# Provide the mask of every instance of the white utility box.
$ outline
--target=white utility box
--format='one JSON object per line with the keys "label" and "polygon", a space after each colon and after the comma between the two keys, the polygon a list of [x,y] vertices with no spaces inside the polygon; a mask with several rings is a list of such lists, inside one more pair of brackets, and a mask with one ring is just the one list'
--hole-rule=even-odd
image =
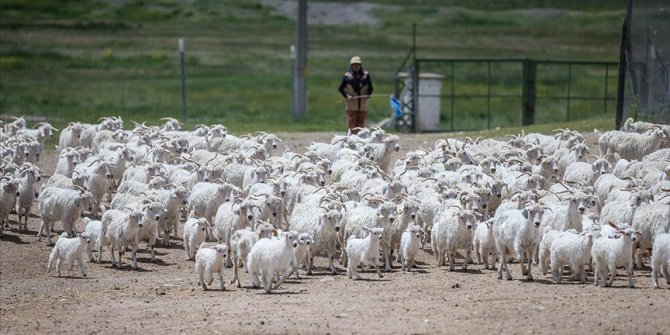
{"label": "white utility box", "polygon": [[[416,132],[431,131],[435,131],[440,129],[441,98],[441,89],[442,81],[445,77],[441,75],[433,73],[419,73],[419,95],[418,110],[415,116]],[[398,78],[404,80],[405,85],[405,89],[401,95],[410,94],[412,85],[411,80],[407,73],[398,73]],[[402,96],[401,101],[411,100],[411,96]]]}

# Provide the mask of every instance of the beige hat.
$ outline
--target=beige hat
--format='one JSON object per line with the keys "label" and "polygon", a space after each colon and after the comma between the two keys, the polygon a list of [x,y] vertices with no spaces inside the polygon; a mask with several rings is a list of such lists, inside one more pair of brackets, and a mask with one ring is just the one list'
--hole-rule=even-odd
{"label": "beige hat", "polygon": [[361,64],[362,62],[360,57],[359,56],[355,56],[351,58],[350,63],[351,64]]}

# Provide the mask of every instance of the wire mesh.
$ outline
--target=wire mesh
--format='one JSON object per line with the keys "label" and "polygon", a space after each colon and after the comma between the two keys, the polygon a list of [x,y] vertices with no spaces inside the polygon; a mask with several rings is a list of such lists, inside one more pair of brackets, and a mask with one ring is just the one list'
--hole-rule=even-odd
{"label": "wire mesh", "polygon": [[622,57],[625,62],[623,74],[625,84],[623,92],[622,120],[628,117],[632,117],[637,120],[641,120],[658,123],[670,123],[670,2],[666,0],[629,0],[628,27],[624,27],[624,41],[622,41]]}

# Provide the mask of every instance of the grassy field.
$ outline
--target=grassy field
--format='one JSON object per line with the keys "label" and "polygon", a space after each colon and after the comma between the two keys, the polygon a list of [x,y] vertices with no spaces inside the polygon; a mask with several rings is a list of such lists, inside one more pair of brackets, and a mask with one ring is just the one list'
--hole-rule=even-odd
{"label": "grassy field", "polygon": [[[295,41],[295,22],[254,1],[231,0],[157,1],[124,0],[114,1],[3,0],[0,5],[0,114],[45,118],[60,126],[72,120],[92,122],[102,115],[120,115],[126,120],[156,120],[165,116],[181,117],[177,40],[182,36],[186,40],[187,56],[186,63],[189,124],[223,122],[235,133],[259,130],[282,131],[330,131],[343,129],[344,115],[336,89],[351,55],[358,54],[363,58],[365,68],[373,74],[376,93],[389,94],[393,92],[395,72],[411,46],[411,22],[418,23],[418,57],[496,57],[617,61],[620,27],[625,4],[608,1],[589,1],[586,7],[579,1],[533,1],[511,0],[498,1],[432,0],[417,1],[381,0],[371,2],[384,5],[373,11],[380,21],[372,25],[309,25],[308,118],[291,120],[289,46]],[[387,98],[371,99],[371,120],[379,120],[390,114]],[[613,103],[606,112],[586,116],[599,124],[613,126]],[[481,76],[472,75],[465,84],[474,92],[486,88]],[[510,102],[502,100],[491,105],[493,110]],[[459,110],[466,111],[473,103],[463,103]],[[545,122],[559,122],[563,119],[547,117]],[[615,77],[610,90],[617,86]],[[505,115],[512,120],[519,115]]]}

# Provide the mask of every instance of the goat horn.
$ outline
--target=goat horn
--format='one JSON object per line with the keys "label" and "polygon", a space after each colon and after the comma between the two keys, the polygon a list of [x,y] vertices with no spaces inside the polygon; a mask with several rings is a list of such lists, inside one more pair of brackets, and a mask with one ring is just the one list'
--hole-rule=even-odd
{"label": "goat horn", "polygon": [[559,179],[558,183],[563,186],[566,190],[567,191],[572,194],[574,194],[574,192],[570,189],[572,188],[566,185],[561,181]]}
{"label": "goat horn", "polygon": [[321,190],[325,190],[328,191],[328,188],[324,186],[321,186],[317,188],[312,192],[315,193]]}
{"label": "goat horn", "polygon": [[612,227],[616,229],[617,230],[619,230],[619,227],[613,223],[614,222],[608,220],[607,224]]}
{"label": "goat horn", "polygon": [[515,178],[518,179],[525,175],[529,175],[530,176],[531,174],[527,172],[523,172],[518,176]]}
{"label": "goat horn", "polygon": [[90,167],[94,164],[94,163],[99,162],[101,161],[98,159],[94,160],[87,166]]}
{"label": "goat horn", "polygon": [[82,193],[86,192],[86,190],[78,185],[74,184],[72,185],[76,188]]}
{"label": "goat horn", "polygon": [[185,160],[189,162],[191,162],[197,165],[198,169],[199,168],[202,166],[199,163],[191,159],[188,159],[190,158],[183,156],[185,157],[181,157]]}
{"label": "goat horn", "polygon": [[218,157],[218,153],[219,152],[215,153],[214,157],[213,157],[204,164],[207,165]]}

